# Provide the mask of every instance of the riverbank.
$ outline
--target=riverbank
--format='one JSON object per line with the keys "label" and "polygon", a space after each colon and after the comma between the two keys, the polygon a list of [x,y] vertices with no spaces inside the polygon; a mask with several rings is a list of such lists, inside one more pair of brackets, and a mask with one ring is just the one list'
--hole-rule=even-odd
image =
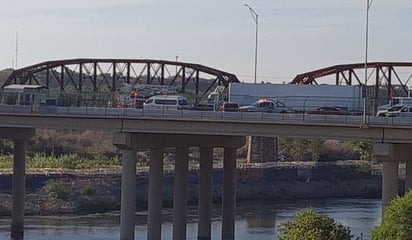
{"label": "riverbank", "polygon": [[[239,166],[238,170],[237,191],[237,201],[257,200],[290,201],[302,199],[335,198],[381,198],[381,179],[378,168],[371,168],[369,163],[364,163],[357,161],[346,161],[344,162],[322,163],[268,163],[256,165],[244,164]],[[84,214],[107,212],[120,209],[121,174],[120,169],[96,169],[94,170],[75,170],[69,171],[45,170],[37,172],[28,171],[26,179],[26,215]],[[7,216],[11,214],[11,174],[3,171],[0,175],[0,215]],[[139,169],[136,178],[136,206],[139,211],[147,208],[148,177],[146,169]],[[163,204],[165,208],[172,207],[173,202],[173,168],[165,169],[163,185]],[[216,165],[213,172],[213,203],[221,202],[223,173],[221,166]],[[190,205],[196,205],[198,193],[198,168],[192,168],[189,172],[189,197],[188,201]]]}

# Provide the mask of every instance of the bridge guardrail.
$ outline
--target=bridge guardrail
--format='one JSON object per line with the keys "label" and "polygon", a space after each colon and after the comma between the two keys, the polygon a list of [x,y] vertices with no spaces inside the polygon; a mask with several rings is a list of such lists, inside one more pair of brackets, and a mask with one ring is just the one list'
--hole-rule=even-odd
{"label": "bridge guardrail", "polygon": [[[61,106],[39,106],[36,108],[30,105],[20,105],[22,106],[0,104],[0,114],[39,115],[68,116],[110,117],[145,118],[171,118],[175,119],[212,120],[240,121],[271,122],[304,123],[319,123],[357,125],[361,126],[363,123],[363,116],[355,115],[325,115],[315,114],[293,113],[276,113],[254,112],[232,112],[185,110],[151,110],[127,108],[93,107],[77,107],[71,106],[67,107]],[[370,125],[380,125],[403,126],[412,127],[412,117],[377,117],[367,115],[367,123]]]}

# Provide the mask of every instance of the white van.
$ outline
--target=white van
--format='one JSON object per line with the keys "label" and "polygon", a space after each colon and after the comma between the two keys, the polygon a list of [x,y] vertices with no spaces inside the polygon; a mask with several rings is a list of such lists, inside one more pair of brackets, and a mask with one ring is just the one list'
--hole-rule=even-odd
{"label": "white van", "polygon": [[177,95],[157,95],[151,97],[144,102],[143,107],[145,109],[152,109],[171,110],[175,110],[188,109],[188,103],[187,99],[183,96]]}

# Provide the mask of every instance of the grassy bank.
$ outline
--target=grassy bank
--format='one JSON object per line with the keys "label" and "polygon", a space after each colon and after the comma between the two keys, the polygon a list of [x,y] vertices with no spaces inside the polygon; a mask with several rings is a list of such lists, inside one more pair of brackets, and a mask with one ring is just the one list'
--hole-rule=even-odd
{"label": "grassy bank", "polygon": [[[83,169],[104,168],[108,168],[117,167],[121,166],[121,161],[119,157],[110,157],[100,154],[95,154],[90,156],[86,159],[78,154],[62,155],[59,156],[36,153],[32,155],[27,157],[26,166],[27,169]],[[13,155],[0,155],[0,169],[12,169],[13,165]]]}

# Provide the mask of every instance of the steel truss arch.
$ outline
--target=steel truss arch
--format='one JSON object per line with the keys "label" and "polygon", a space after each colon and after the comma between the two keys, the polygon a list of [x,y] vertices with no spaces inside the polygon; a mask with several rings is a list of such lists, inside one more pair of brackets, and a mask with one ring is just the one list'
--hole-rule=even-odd
{"label": "steel truss arch", "polygon": [[[374,86],[374,96],[376,99],[380,98],[380,90],[386,90],[386,98],[390,98],[396,96],[409,96],[409,91],[407,86],[412,77],[412,62],[371,62],[366,64],[369,71],[367,79],[367,86]],[[337,65],[316,70],[296,75],[290,84],[318,84],[318,80],[321,78],[335,75],[335,85],[357,85],[361,86],[365,85],[365,80],[363,76],[359,78],[359,74],[356,71],[365,69],[365,63],[357,63],[351,64]],[[404,78],[401,77],[399,69],[402,68],[410,68],[406,75],[403,72]]]}
{"label": "steel truss arch", "polygon": [[209,80],[207,86],[203,88],[203,96],[215,85],[223,85],[227,87],[230,82],[239,82],[238,78],[233,74],[213,68],[198,64],[173,61],[146,59],[96,59],[80,58],[78,59],[68,59],[64,60],[48,61],[17,69],[11,73],[7,80],[3,83],[2,87],[11,84],[40,84],[50,88],[58,88],[63,91],[68,88],[78,91],[86,91],[98,92],[105,88],[114,92],[120,83],[141,84],[175,85],[182,94],[187,90],[189,84],[194,84],[193,88],[197,94],[201,94],[200,81],[201,78]]}

